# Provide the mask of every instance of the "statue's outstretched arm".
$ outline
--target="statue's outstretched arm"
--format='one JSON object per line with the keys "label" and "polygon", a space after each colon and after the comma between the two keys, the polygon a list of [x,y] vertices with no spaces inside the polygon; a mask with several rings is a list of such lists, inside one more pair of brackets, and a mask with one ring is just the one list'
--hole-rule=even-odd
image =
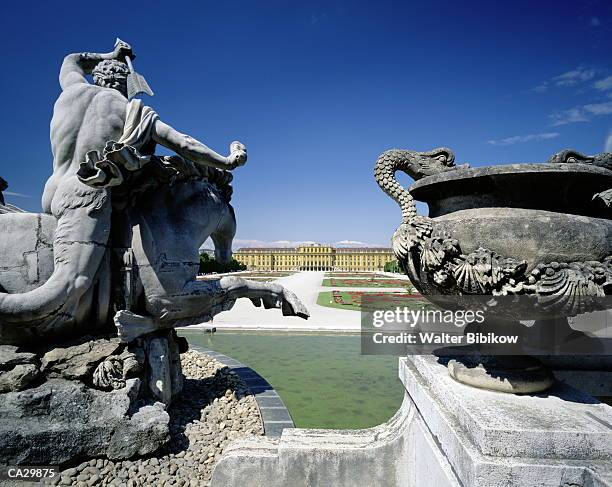
{"label": "statue's outstretched arm", "polygon": [[118,42],[113,51],[105,54],[87,52],[70,54],[65,57],[59,74],[60,85],[63,90],[76,83],[89,83],[85,76],[91,73],[97,64],[104,60],[110,60],[114,59],[123,61],[128,54],[133,60],[132,48],[126,43],[122,42]]}
{"label": "statue's outstretched arm", "polygon": [[153,132],[153,139],[158,143],[168,148],[184,158],[196,163],[221,169],[230,170],[245,164],[247,159],[246,149],[240,142],[233,142],[230,146],[230,155],[227,157],[222,156],[205,145],[192,137],[181,133],[160,120],[156,120]]}

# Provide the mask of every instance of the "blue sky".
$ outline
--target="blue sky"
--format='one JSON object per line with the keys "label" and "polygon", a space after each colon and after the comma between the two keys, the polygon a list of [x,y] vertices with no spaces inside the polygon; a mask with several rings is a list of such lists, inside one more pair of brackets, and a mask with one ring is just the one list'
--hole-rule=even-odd
{"label": "blue sky", "polygon": [[136,69],[144,74],[157,95],[146,100],[167,122],[225,154],[230,141],[240,139],[249,149],[249,163],[235,172],[234,204],[238,221],[237,245],[303,241],[336,242],[347,240],[386,245],[400,220],[399,208],[375,185],[371,170],[378,154],[391,147],[425,150],[444,145],[454,150],[458,162],[482,165],[510,162],[542,161],[556,151],[571,147],[590,154],[612,149],[612,3],[601,1],[364,2],[330,1],[137,2],[109,3],[91,2],[16,2],[5,5],[0,21],[4,72],[0,79],[0,127],[4,143],[0,164],[0,173],[10,184],[7,200],[28,210],[39,211],[42,186],[52,170],[48,126],[59,89],[57,77],[63,55],[78,51],[110,51],[117,36],[134,45]]}

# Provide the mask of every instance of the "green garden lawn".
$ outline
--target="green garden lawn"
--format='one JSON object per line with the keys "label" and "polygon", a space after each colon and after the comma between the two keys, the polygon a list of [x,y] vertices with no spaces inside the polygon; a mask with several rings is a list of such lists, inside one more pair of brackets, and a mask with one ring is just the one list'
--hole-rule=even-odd
{"label": "green garden lawn", "polygon": [[400,293],[388,292],[386,293],[350,291],[341,291],[336,290],[320,292],[317,298],[317,304],[325,307],[357,311],[361,311],[364,298],[364,295],[368,303],[378,309],[382,307],[389,309],[396,307],[403,307],[420,309],[424,306],[430,306],[429,302],[419,294]]}

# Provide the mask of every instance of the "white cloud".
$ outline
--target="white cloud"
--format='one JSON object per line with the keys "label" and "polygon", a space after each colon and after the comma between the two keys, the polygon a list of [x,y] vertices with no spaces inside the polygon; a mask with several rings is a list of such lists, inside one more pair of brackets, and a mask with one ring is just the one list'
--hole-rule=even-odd
{"label": "white cloud", "polygon": [[[594,89],[603,92],[607,98],[612,99],[612,76],[608,76],[592,82],[593,78],[604,71],[600,68],[587,68],[581,65],[575,69],[561,74],[543,82],[530,90],[539,93],[545,93],[552,87],[568,87],[582,84],[577,93],[585,93],[587,88]],[[603,116],[612,114],[612,101],[590,103],[554,112],[549,115],[552,126],[559,126],[572,123],[587,122],[597,116]],[[507,145],[527,141],[522,137],[516,136],[498,141],[487,141],[494,145]],[[599,25],[599,19],[594,17],[591,23]]]}
{"label": "white cloud", "polygon": [[313,244],[318,242],[310,241],[291,241],[287,240],[267,241],[260,240],[254,239],[244,239],[236,238],[233,242],[233,247],[236,248],[244,247],[259,248],[283,248],[294,247],[303,244]]}
{"label": "white cloud", "polygon": [[[234,250],[241,248],[291,248],[306,244],[315,244],[321,242],[309,241],[311,240],[295,241],[283,240],[269,241],[254,239],[249,239],[235,238],[232,246]],[[374,244],[353,240],[342,240],[331,245],[338,247],[385,247],[389,245]],[[213,249],[214,245],[211,239],[208,239],[200,248]]]}
{"label": "white cloud", "polygon": [[335,245],[368,245],[365,243],[360,241],[350,240],[341,240],[343,241],[336,242]]}
{"label": "white cloud", "polygon": [[314,13],[311,15],[310,22],[313,26],[314,25],[321,23],[328,20],[328,16],[327,13],[323,13],[317,14],[319,13]]}
{"label": "white cloud", "polygon": [[606,102],[589,104],[554,113],[548,116],[552,121],[552,125],[555,126],[578,122],[587,122],[594,116],[603,116],[612,114],[612,101],[608,101]]}
{"label": "white cloud", "polygon": [[599,90],[604,91],[606,91],[612,89],[612,76],[607,76],[609,77],[600,80],[594,83],[594,87]]}
{"label": "white cloud", "polygon": [[604,151],[607,152],[612,152],[612,130],[611,130],[608,135],[606,139],[605,144]]}
{"label": "white cloud", "polygon": [[583,82],[588,81],[594,78],[596,74],[596,70],[591,68],[579,67],[575,69],[564,73],[551,79],[556,86],[573,86],[579,83]]}
{"label": "white cloud", "polygon": [[545,81],[539,85],[531,89],[531,91],[538,93],[544,93],[548,91],[548,82]]}
{"label": "white cloud", "polygon": [[586,115],[581,107],[577,107],[554,113],[548,116],[552,121],[552,125],[555,126],[565,125],[566,124],[580,122],[587,122],[590,118]]}
{"label": "white cloud", "polygon": [[388,247],[388,245],[384,245],[377,243],[368,243],[359,241],[351,240],[341,240],[343,241],[335,242],[333,245],[337,247]]}
{"label": "white cloud", "polygon": [[503,146],[516,144],[517,143],[540,141],[552,139],[558,137],[560,134],[556,132],[549,132],[547,133],[543,133],[513,136],[501,139],[496,139],[488,140],[486,144]]}
{"label": "white cloud", "polygon": [[587,68],[583,66],[580,66],[575,69],[568,71],[543,82],[530,90],[537,93],[544,93],[548,91],[551,86],[562,87],[568,87],[577,85],[592,80],[597,75],[600,70],[593,68]]}
{"label": "white cloud", "polygon": [[34,198],[33,196],[17,192],[7,191],[3,191],[2,193],[7,196],[19,197],[24,198]]}
{"label": "white cloud", "polygon": [[612,114],[612,100],[607,102],[583,105],[584,110],[594,115],[605,115]]}

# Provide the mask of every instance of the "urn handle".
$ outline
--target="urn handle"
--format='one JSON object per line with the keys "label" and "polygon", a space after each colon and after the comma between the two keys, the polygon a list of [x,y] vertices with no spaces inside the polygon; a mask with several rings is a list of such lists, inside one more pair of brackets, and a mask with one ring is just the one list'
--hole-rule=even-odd
{"label": "urn handle", "polygon": [[396,179],[395,174],[398,170],[404,172],[416,181],[425,177],[447,171],[470,166],[466,165],[454,166],[455,157],[450,149],[442,147],[426,152],[419,152],[407,150],[393,149],[387,151],[380,155],[375,164],[374,173],[375,179],[382,190],[398,203],[402,211],[403,220],[405,224],[417,215],[416,205],[411,195]]}

